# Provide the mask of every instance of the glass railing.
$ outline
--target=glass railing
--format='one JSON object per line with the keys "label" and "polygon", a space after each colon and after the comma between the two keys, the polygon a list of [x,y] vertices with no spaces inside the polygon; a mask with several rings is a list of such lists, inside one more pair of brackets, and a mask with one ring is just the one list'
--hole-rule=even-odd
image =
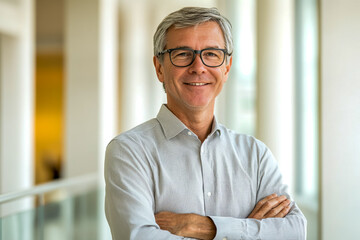
{"label": "glass railing", "polygon": [[[7,204],[22,198],[32,196],[33,208],[4,216],[0,218],[0,229],[1,235],[0,240],[72,240],[84,239],[89,240],[104,240],[111,239],[110,232],[105,219],[104,210],[104,189],[97,184],[97,176],[87,177],[87,181],[77,179],[61,180],[54,183],[42,185],[26,191],[26,195],[22,192],[14,193],[0,196],[0,204],[3,209]],[[12,201],[8,198],[12,196]]]}

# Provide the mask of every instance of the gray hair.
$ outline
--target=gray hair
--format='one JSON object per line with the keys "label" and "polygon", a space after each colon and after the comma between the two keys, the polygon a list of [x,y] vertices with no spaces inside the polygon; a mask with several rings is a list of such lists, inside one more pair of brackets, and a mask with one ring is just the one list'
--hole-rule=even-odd
{"label": "gray hair", "polygon": [[[195,26],[204,22],[213,21],[218,23],[223,33],[225,42],[225,48],[230,55],[233,50],[233,43],[231,29],[231,24],[228,19],[221,15],[216,8],[189,7],[186,7],[167,15],[159,25],[155,33],[153,38],[154,50],[154,56],[158,56],[159,53],[165,50],[166,42],[166,34],[169,28],[173,26],[176,28],[183,28],[188,27]],[[162,58],[159,59],[162,60]]]}

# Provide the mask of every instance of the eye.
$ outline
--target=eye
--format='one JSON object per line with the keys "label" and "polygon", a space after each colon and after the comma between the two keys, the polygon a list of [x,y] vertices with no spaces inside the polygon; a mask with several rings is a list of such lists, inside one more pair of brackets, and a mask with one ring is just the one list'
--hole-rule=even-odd
{"label": "eye", "polygon": [[192,57],[192,51],[184,50],[176,50],[172,52],[172,57],[175,58],[187,58]]}
{"label": "eye", "polygon": [[222,52],[223,51],[217,50],[207,50],[203,52],[203,56],[207,58],[221,58]]}

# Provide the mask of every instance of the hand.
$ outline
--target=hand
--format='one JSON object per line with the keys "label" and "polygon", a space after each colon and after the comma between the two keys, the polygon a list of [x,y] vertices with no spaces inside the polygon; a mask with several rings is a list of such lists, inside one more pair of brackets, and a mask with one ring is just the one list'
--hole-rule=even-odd
{"label": "hand", "polygon": [[155,218],[156,222],[162,230],[166,230],[176,235],[186,237],[202,239],[213,239],[216,234],[216,227],[212,221],[209,217],[202,216],[195,214],[178,214],[171,212],[160,212],[155,214]]}
{"label": "hand", "polygon": [[288,213],[290,209],[290,205],[291,201],[286,198],[287,197],[283,195],[281,196],[277,196],[277,194],[273,194],[266,197],[257,203],[254,209],[247,218],[254,218],[259,220],[267,218],[280,218],[285,217]]}

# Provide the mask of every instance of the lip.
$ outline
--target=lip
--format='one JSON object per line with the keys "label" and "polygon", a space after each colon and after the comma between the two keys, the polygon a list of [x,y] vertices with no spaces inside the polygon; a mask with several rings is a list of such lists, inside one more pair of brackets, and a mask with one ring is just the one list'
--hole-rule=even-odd
{"label": "lip", "polygon": [[211,83],[199,82],[185,82],[184,84],[188,86],[197,87],[201,87],[209,85]]}

